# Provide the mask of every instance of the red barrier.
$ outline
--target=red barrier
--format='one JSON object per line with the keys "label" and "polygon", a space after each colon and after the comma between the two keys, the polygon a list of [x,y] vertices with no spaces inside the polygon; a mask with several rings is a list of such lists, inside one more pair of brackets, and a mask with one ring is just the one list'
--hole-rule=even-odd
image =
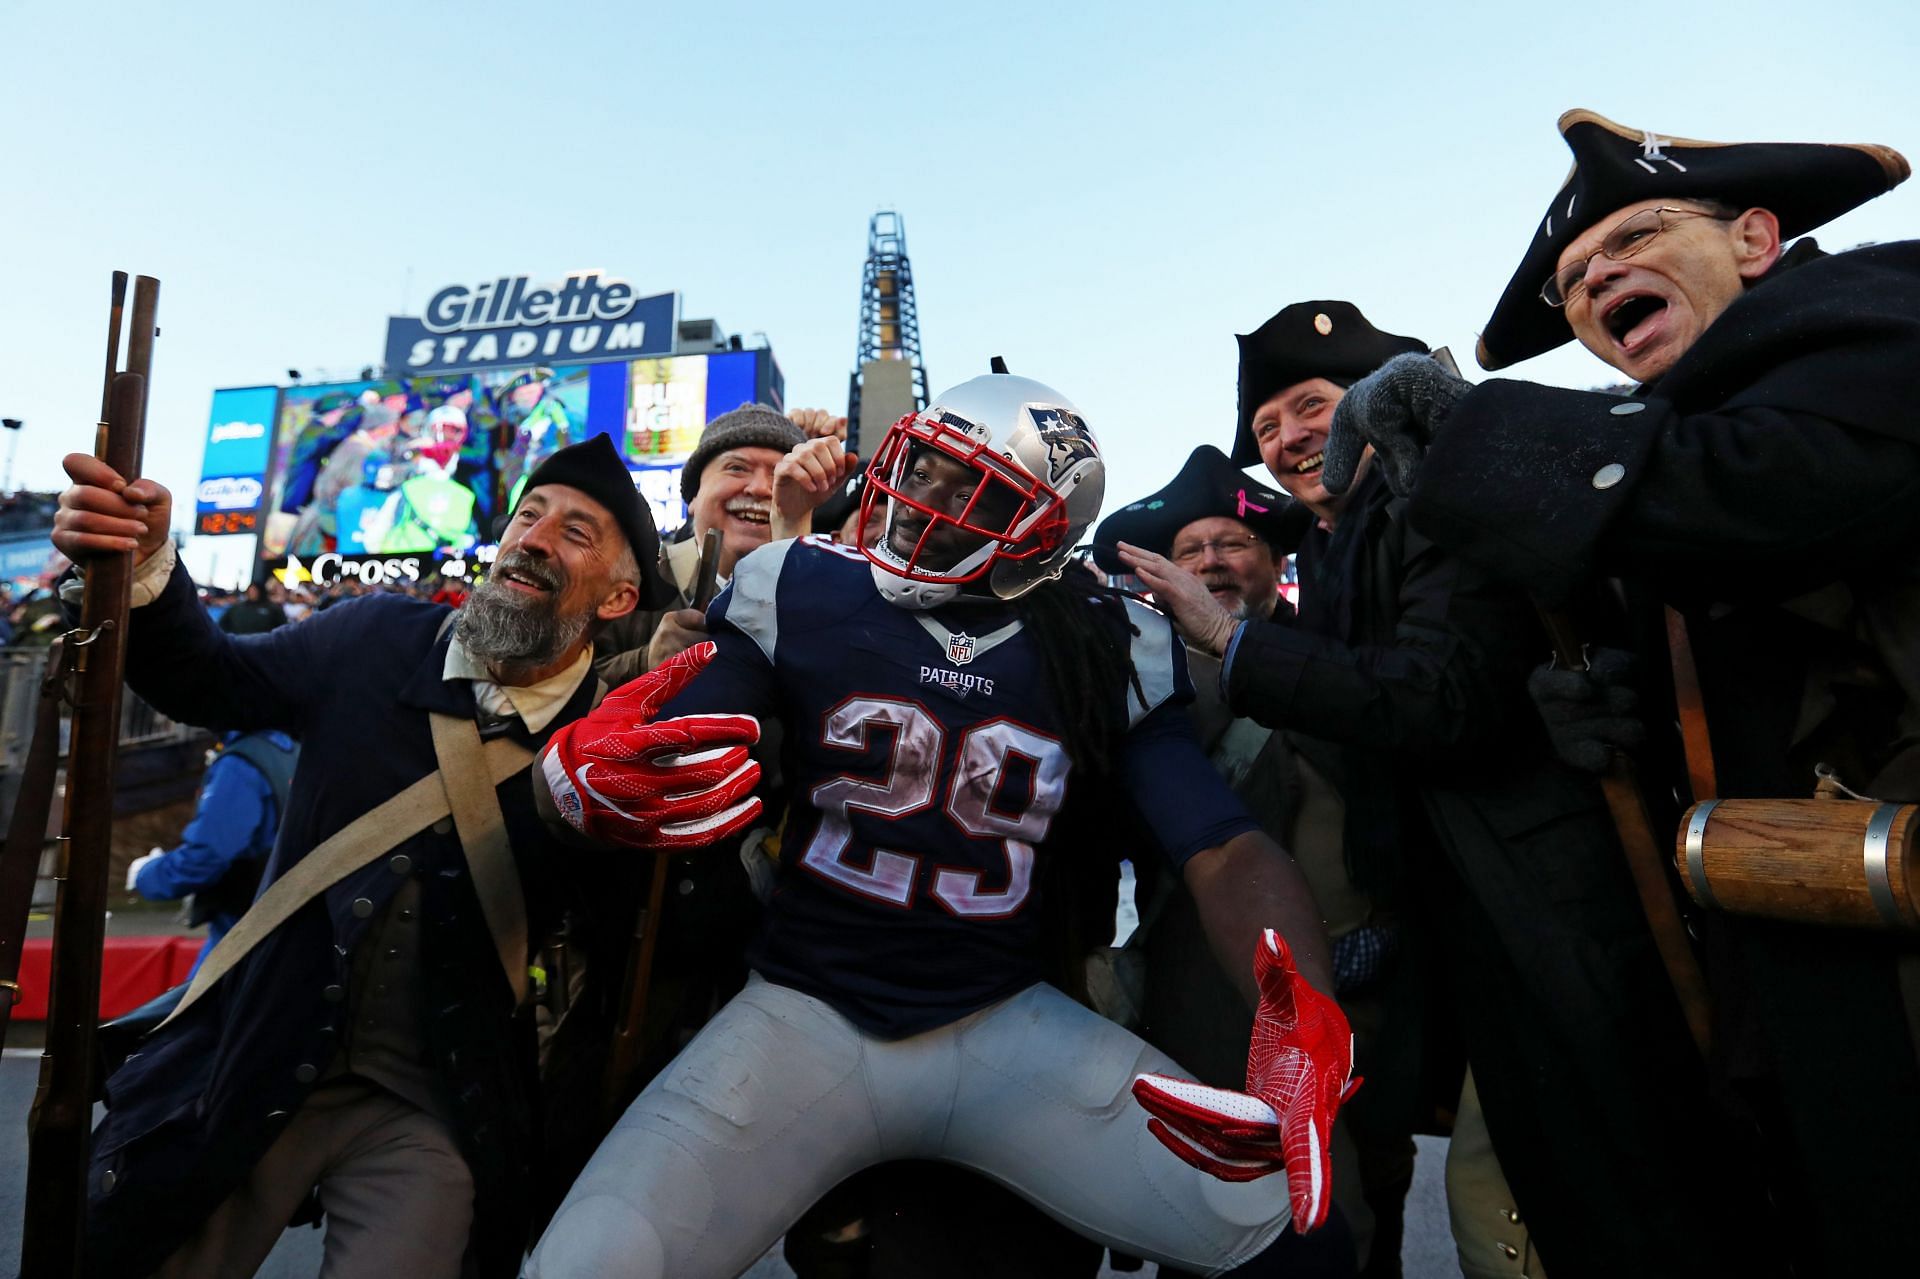
{"label": "red barrier", "polygon": [[[106,939],[103,959],[100,1016],[105,1019],[121,1016],[185,980],[205,939],[200,935],[167,935],[159,936],[111,936]],[[12,1015],[15,1020],[42,1020],[46,1019],[51,949],[50,938],[28,938],[23,945],[19,978],[21,998]]]}

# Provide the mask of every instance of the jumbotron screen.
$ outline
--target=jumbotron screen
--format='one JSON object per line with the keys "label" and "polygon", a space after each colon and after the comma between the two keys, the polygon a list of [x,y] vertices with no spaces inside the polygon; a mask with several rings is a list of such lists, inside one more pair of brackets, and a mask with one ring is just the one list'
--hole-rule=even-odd
{"label": "jumbotron screen", "polygon": [[257,532],[261,559],[277,562],[291,555],[308,564],[321,555],[357,560],[407,556],[458,558],[494,541],[495,518],[510,510],[527,475],[555,450],[600,433],[612,436],[663,529],[685,518],[678,491],[679,469],[709,419],[756,399],[779,399],[779,376],[768,350],[748,350],[571,365],[534,366],[381,381],[371,380],[216,392],[196,528],[202,534]]}

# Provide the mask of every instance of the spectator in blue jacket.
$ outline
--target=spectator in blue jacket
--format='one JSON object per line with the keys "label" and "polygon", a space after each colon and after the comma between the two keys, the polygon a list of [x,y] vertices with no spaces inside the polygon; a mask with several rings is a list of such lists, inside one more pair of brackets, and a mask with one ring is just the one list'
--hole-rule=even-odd
{"label": "spectator in blue jacket", "polygon": [[276,729],[249,733],[226,733],[205,773],[195,815],[183,833],[181,844],[170,850],[156,849],[129,864],[127,890],[150,900],[173,900],[193,895],[189,922],[208,924],[208,937],[194,964],[194,972],[253,900],[267,856],[273,847],[299,751],[294,739]]}

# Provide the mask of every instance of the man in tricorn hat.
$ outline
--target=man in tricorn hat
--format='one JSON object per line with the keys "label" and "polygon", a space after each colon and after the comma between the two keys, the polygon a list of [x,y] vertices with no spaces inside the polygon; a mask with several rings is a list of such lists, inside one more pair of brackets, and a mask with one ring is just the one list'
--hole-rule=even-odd
{"label": "man in tricorn hat", "polygon": [[[1470,389],[1420,360],[1389,367],[1354,388],[1335,428],[1344,464],[1371,441],[1412,501],[1414,528],[1553,603],[1594,575],[1620,575],[1630,597],[1653,603],[1640,633],[1646,667],[1663,670],[1669,653],[1658,602],[1674,605],[1694,659],[1720,795],[1811,798],[1819,769],[1855,792],[1889,801],[1920,801],[1920,260],[1912,240],[1828,255],[1798,236],[1893,188],[1910,172],[1901,155],[1883,146],[1702,142],[1624,127],[1585,110],[1558,121],[1574,160],[1483,333],[1480,363],[1495,370],[1575,339],[1640,386],[1630,398],[1497,379]],[[1915,1056],[1920,954],[1899,936],[1708,915],[1720,1069],[1765,1128],[1775,1200],[1794,1228],[1788,1252],[1805,1273],[1892,1273],[1913,1263],[1910,1189],[1920,1182],[1920,1073]]]}
{"label": "man in tricorn hat", "polygon": [[[457,612],[400,594],[372,594],[261,637],[227,637],[209,622],[169,542],[170,495],[150,478],[128,482],[88,455],[72,454],[54,540],[78,564],[132,550],[137,561],[126,681],[173,718],[230,729],[283,729],[305,745],[261,897],[208,958],[182,1008],[112,1075],[89,1174],[88,1275],[250,1275],[311,1198],[326,1217],[328,1273],[407,1276],[514,1275],[525,1246],[540,1143],[527,953],[567,911],[578,944],[603,957],[632,925],[634,861],[558,846],[535,816],[528,774],[534,751],[596,700],[590,665],[596,632],[634,608],[662,601],[652,520],[611,443],[599,436],[556,453],[530,476],[490,574]],[[464,756],[498,783],[415,818],[363,818]],[[250,924],[277,893],[292,904],[278,924]],[[592,996],[573,1006],[593,1018]]]}
{"label": "man in tricorn hat", "polygon": [[[1329,430],[1341,406],[1394,360],[1427,360],[1423,343],[1379,330],[1349,303],[1318,301],[1290,305],[1241,342],[1241,427],[1235,454],[1256,450],[1277,483],[1320,517],[1299,549],[1300,617],[1294,625],[1211,621],[1189,575],[1137,547],[1120,548],[1195,645],[1223,656],[1222,691],[1232,712],[1288,732],[1343,805],[1343,860],[1374,905],[1375,956],[1379,999],[1397,1007],[1431,1002],[1448,1011],[1428,1025],[1457,1027],[1471,1071],[1448,1174],[1462,1269],[1474,1277],[1517,1273],[1531,1245],[1560,1279],[1710,1268],[1724,1258],[1725,1214],[1710,1202],[1725,1179],[1707,1164],[1717,1141],[1700,1119],[1706,1086],[1593,781],[1555,758],[1525,696],[1525,679],[1547,644],[1529,601],[1410,530],[1386,469],[1363,456],[1360,481],[1336,492],[1325,480]],[[1441,1037],[1424,1046],[1406,1015],[1374,1041],[1375,1098],[1360,1094],[1354,1116],[1378,1142],[1428,1124],[1435,1102],[1452,1109],[1454,1093],[1428,1095],[1419,1059],[1442,1062]],[[1700,1207],[1689,1200],[1702,1181],[1716,1184]]]}

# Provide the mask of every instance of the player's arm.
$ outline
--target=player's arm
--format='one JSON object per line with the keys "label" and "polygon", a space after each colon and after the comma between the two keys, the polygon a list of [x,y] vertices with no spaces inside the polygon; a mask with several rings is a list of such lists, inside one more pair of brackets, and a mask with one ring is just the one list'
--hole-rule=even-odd
{"label": "player's arm", "polygon": [[1143,815],[1169,856],[1180,866],[1217,956],[1256,1006],[1245,1092],[1235,1092],[1162,1075],[1144,1075],[1135,1080],[1134,1096],[1151,1115],[1149,1130],[1180,1159],[1224,1181],[1248,1180],[1285,1171],[1295,1229],[1303,1233],[1323,1223],[1330,1204],[1330,1140],[1334,1117],[1351,1090],[1352,1037],[1345,1017],[1331,997],[1330,948],[1306,882],[1290,858],[1259,829],[1204,756],[1178,703],[1171,698],[1137,721],[1121,749],[1122,769]]}
{"label": "player's arm", "polygon": [[1248,958],[1254,953],[1265,929],[1274,928],[1283,936],[1302,975],[1318,990],[1330,996],[1334,990],[1330,947],[1319,911],[1306,880],[1296,863],[1265,832],[1255,829],[1235,836],[1223,844],[1202,850],[1186,861],[1182,877],[1196,904],[1213,952],[1251,1007],[1257,1007],[1260,996]]}

